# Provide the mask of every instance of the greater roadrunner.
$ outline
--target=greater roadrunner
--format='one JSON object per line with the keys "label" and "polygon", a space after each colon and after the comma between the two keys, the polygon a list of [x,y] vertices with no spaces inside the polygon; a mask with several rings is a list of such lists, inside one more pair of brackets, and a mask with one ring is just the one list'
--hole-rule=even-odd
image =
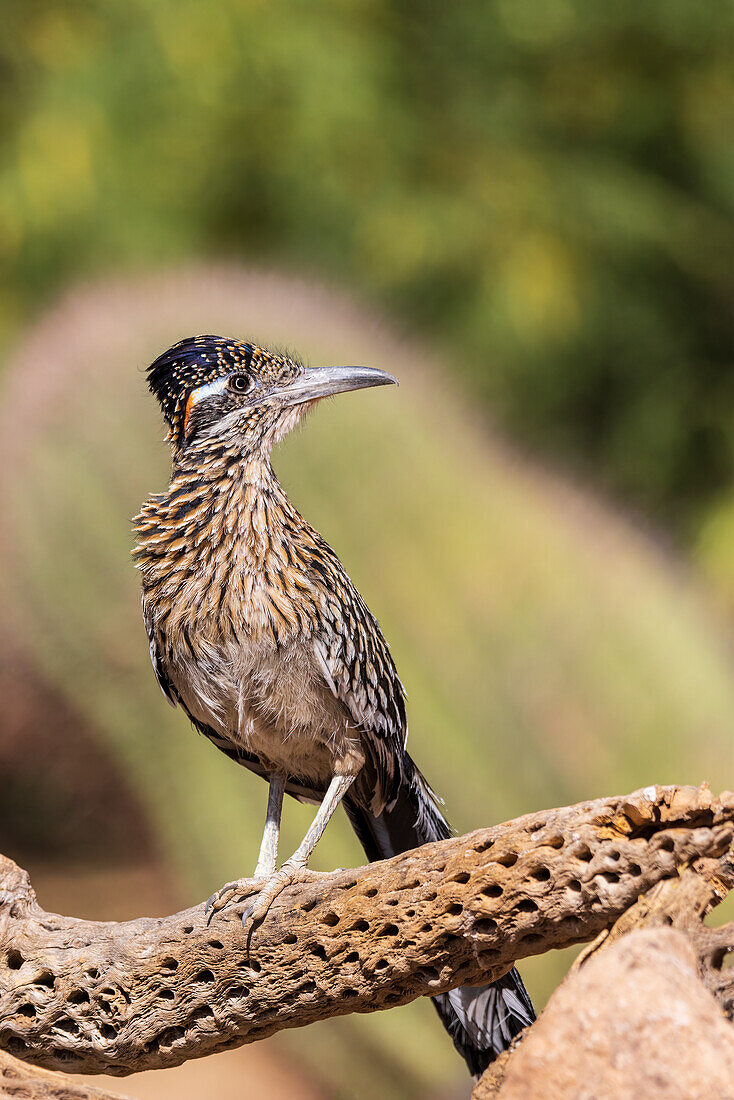
{"label": "greater roadrunner", "polygon": [[[294,508],[271,467],[270,448],[294,428],[307,408],[316,401],[344,391],[393,383],[395,379],[381,370],[354,366],[305,368],[294,359],[243,342],[202,335],[175,344],[150,366],[147,378],[168,423],[173,465],[168,492],[149,497],[136,520],[136,562],[142,574],[143,608],[153,666],[162,690],[173,705],[180,704],[196,728],[229,756],[269,781],[267,815],[255,876],[261,886],[254,905],[242,917],[251,930],[283,887],[303,874],[313,850],[340,801],[370,861],[381,859],[452,835],[432,791],[406,751],[405,694],[382,631],[332,549]],[[477,1074],[534,1018],[532,1006],[516,969],[489,986],[458,989],[434,998],[437,1010],[472,1073]],[[284,792],[320,806],[296,852],[276,871],[279,826]],[[209,901],[215,911],[235,896],[253,894],[253,882],[231,883]]]}

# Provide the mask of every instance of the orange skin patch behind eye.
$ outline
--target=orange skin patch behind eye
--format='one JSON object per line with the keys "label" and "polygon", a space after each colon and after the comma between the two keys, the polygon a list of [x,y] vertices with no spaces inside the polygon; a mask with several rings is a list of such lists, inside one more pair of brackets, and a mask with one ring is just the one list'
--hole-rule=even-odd
{"label": "orange skin patch behind eye", "polygon": [[187,434],[187,428],[189,417],[193,404],[194,391],[192,390],[187,399],[184,413],[183,430],[184,438]]}

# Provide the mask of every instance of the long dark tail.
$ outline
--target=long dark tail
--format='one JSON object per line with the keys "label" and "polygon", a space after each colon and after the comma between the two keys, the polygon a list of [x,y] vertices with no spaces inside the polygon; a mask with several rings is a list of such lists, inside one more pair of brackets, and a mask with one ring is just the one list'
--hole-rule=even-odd
{"label": "long dark tail", "polygon": [[[514,1037],[535,1019],[534,1009],[518,971],[514,968],[495,983],[479,987],[464,987],[434,997],[433,1002],[445,1027],[473,1076],[481,1074],[500,1052],[506,1049]],[[428,784],[411,759],[406,757],[404,776],[396,802],[377,818],[347,795],[345,807],[353,827],[370,861],[388,858],[426,843],[450,838],[452,831],[439,809]]]}

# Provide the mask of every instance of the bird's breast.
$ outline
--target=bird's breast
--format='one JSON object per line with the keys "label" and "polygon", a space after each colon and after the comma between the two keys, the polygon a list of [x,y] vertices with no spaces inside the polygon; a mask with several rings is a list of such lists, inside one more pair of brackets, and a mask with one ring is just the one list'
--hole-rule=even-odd
{"label": "bird's breast", "polygon": [[336,580],[333,563],[320,539],[291,505],[271,475],[235,475],[220,471],[216,485],[202,483],[193,473],[186,479],[173,480],[166,498],[149,500],[135,524],[138,537],[136,557],[141,573],[146,614],[166,675],[191,717],[229,740],[290,772],[320,780],[333,774],[334,758],[348,754],[354,735],[347,712],[324,677],[314,639],[323,623],[330,620]]}
{"label": "bird's breast", "polygon": [[213,729],[232,744],[256,755],[271,766],[319,783],[326,782],[333,772],[335,758],[343,757],[350,739],[348,714],[324,682],[309,642],[302,638],[293,638],[286,644],[276,645],[266,633],[257,639],[245,636],[212,638],[190,637],[187,644],[175,645],[172,654],[172,680],[185,707],[195,720]]}

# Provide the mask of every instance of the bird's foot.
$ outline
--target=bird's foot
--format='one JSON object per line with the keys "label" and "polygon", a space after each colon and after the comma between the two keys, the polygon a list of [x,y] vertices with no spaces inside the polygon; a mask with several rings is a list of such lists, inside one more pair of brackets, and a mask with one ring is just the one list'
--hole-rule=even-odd
{"label": "bird's foot", "polygon": [[285,888],[293,884],[311,881],[321,876],[322,872],[311,871],[306,866],[288,859],[266,882],[260,884],[259,892],[251,905],[242,912],[242,922],[250,937],[255,927],[263,921],[274,901]]}
{"label": "bird's foot", "polygon": [[205,905],[205,915],[207,924],[210,923],[215,913],[223,909],[234,901],[243,900],[259,890],[262,886],[262,879],[248,878],[233,881],[228,883],[211,895]]}

